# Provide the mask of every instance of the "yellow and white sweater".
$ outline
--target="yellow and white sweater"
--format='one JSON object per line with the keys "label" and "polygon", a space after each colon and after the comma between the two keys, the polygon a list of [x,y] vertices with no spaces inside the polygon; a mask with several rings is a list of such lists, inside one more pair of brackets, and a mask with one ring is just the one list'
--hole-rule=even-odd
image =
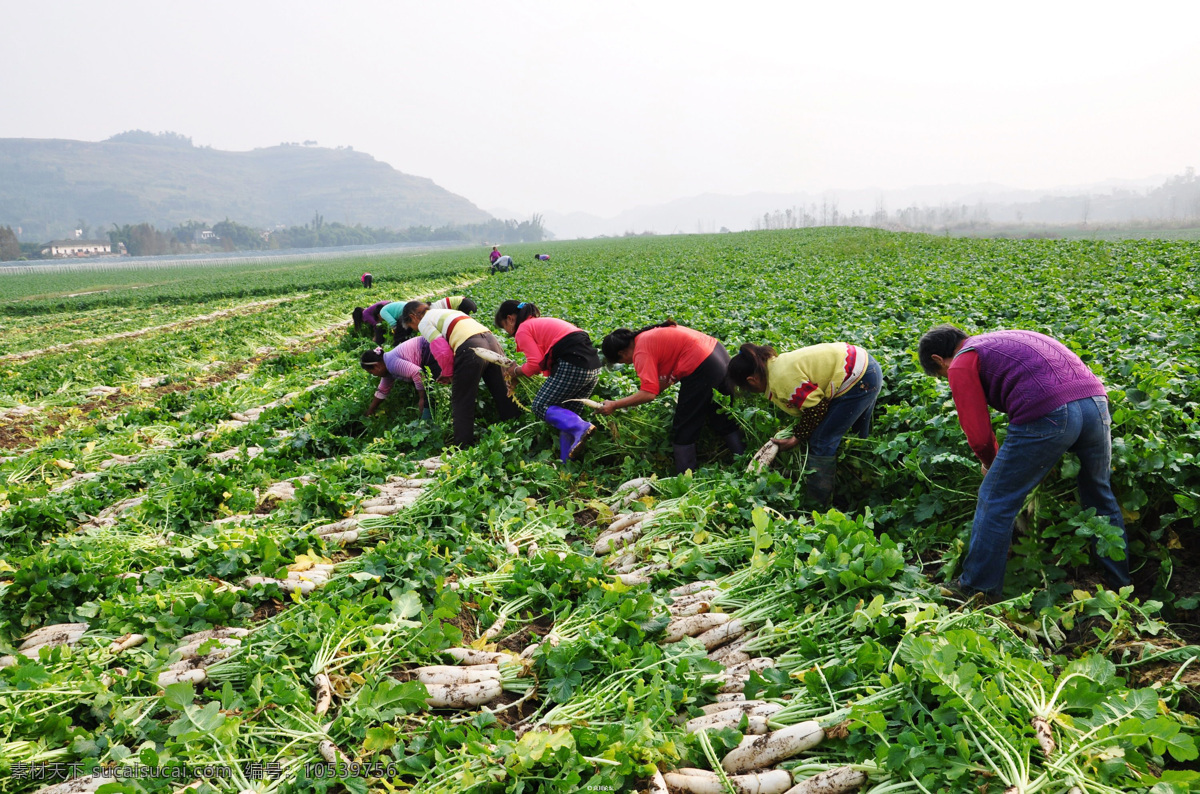
{"label": "yellow and white sweater", "polygon": [[450,309],[436,309],[430,308],[418,325],[418,332],[431,343],[439,337],[445,338],[452,350],[456,350],[466,339],[479,334],[489,333],[488,329],[462,312]]}
{"label": "yellow and white sweater", "polygon": [[869,360],[867,351],[861,347],[844,343],[827,343],[806,347],[778,355],[767,362],[767,397],[790,415],[797,416],[802,410],[816,406],[824,400],[836,398],[847,392],[862,378]]}

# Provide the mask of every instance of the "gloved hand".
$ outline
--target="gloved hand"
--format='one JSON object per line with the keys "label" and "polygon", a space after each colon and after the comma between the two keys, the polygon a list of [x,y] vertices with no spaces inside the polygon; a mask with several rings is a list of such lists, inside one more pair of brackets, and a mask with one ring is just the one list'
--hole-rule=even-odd
{"label": "gloved hand", "polygon": [[432,415],[431,410],[427,405],[421,412],[420,419],[424,421],[432,421]]}

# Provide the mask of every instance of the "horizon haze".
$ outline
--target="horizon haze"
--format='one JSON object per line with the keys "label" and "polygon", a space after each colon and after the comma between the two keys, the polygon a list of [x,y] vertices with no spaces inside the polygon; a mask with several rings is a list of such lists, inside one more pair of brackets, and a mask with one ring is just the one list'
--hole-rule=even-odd
{"label": "horizon haze", "polygon": [[0,138],[105,139],[126,130],[175,131],[214,149],[240,151],[306,141],[365,152],[405,173],[423,177],[483,208],[508,208],[512,215],[617,217],[625,211],[708,195],[893,193],[919,186],[997,184],[1020,192],[1117,180],[1141,182],[1197,165],[1200,118],[1194,76],[1200,73],[1200,4],[1150,3],[1131,16],[1113,5],[1016,3],[990,7],[930,2],[915,10],[876,2],[850,8],[762,2],[737,6],[620,2],[596,7],[465,2],[451,8],[404,2],[207,4],[203,13],[120,0],[111,4],[22,4],[10,9],[0,36],[0,68],[8,77],[0,102]]}

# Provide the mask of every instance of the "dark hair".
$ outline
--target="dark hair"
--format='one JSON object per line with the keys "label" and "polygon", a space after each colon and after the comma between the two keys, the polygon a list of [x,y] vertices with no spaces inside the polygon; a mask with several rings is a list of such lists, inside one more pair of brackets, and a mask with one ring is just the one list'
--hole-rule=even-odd
{"label": "dark hair", "polygon": [[502,320],[510,316],[515,316],[515,325],[513,330],[514,334],[522,323],[528,319],[541,316],[540,311],[534,302],[519,302],[515,300],[506,300],[499,305],[494,318],[495,326],[501,327]]}
{"label": "dark hair", "polygon": [[937,375],[939,366],[931,359],[934,354],[946,359],[953,357],[959,344],[968,338],[968,334],[951,324],[942,324],[929,330],[920,338],[918,346],[918,356],[921,367],[927,375]]}
{"label": "dark hair", "polygon": [[402,310],[399,322],[399,325],[406,327],[413,317],[419,307],[429,305],[421,300],[414,300],[406,303]]}
{"label": "dark hair", "polygon": [[355,307],[352,311],[352,317],[355,334],[361,333],[363,322],[363,317],[364,309],[361,307]]}
{"label": "dark hair", "polygon": [[669,319],[663,322],[645,327],[636,331],[625,328],[618,328],[602,339],[601,351],[609,363],[617,363],[620,353],[633,344],[636,337],[642,333],[657,328],[673,327],[677,325],[674,320]]}
{"label": "dark hair", "polygon": [[766,377],[766,363],[778,355],[772,346],[748,344],[740,345],[739,351],[730,361],[727,371],[727,376],[730,382],[740,390],[748,390],[748,377],[756,376],[765,381]]}
{"label": "dark hair", "polygon": [[360,365],[363,369],[367,369],[372,365],[383,362],[383,353],[382,348],[377,348],[364,352],[360,358]]}

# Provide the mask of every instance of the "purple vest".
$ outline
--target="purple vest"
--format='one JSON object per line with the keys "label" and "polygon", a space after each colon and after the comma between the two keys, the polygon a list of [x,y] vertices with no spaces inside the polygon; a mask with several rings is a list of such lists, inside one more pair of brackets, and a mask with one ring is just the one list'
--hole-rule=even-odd
{"label": "purple vest", "polygon": [[1107,394],[1104,385],[1079,357],[1057,340],[1039,333],[1021,330],[1004,330],[972,336],[965,341],[960,352],[974,349],[979,359],[979,374],[988,403],[993,409],[1007,414],[1011,423],[1024,424],[1039,418],[1059,407],[1073,401]]}

